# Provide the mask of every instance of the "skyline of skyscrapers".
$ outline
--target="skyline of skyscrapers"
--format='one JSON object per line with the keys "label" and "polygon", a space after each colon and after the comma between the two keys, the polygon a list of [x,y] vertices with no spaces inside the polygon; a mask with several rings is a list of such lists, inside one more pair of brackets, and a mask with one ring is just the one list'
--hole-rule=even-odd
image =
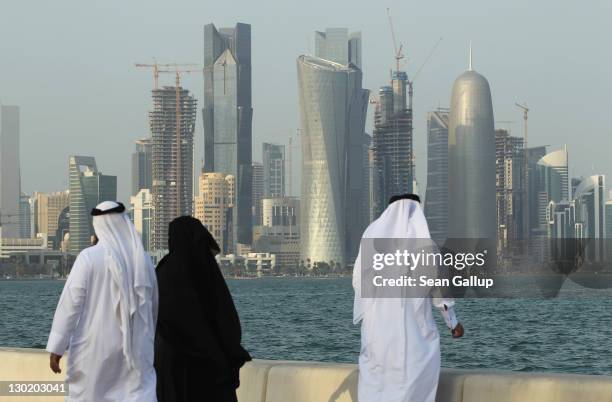
{"label": "skyline of skyscrapers", "polygon": [[[365,123],[369,92],[362,87],[362,71],[348,59],[350,42],[344,32],[332,40],[329,29],[323,39],[318,33],[315,53],[326,57],[299,56],[297,60],[299,97],[300,102],[302,151],[302,179],[300,233],[301,259],[312,263],[323,262],[332,265],[338,263],[343,266],[356,256],[362,232],[366,224],[366,212],[361,197],[367,197],[369,193],[364,182],[365,166],[366,162],[364,148]],[[341,64],[332,60],[347,60],[349,64]]]}
{"label": "skyline of skyscrapers", "polygon": [[209,24],[204,27],[204,97],[202,110],[204,126],[204,172],[218,172],[234,176],[236,196],[232,220],[234,235],[232,249],[237,249],[237,244],[252,244],[252,173],[251,169],[252,159],[252,120],[253,110],[252,106],[251,49],[251,25],[238,22],[235,27],[217,29],[214,24]]}
{"label": "skyline of skyscrapers", "polygon": [[192,214],[193,194],[193,145],[196,115],[196,100],[186,88],[165,87],[152,90],[152,108],[149,113],[149,120],[152,148],[152,205],[154,210],[152,234],[152,249],[157,250],[167,249],[168,245],[167,241],[168,225],[173,219],[179,216]]}
{"label": "skyline of skyscrapers", "polygon": [[115,200],[117,196],[117,176],[103,175],[98,169],[94,157],[88,156],[69,156],[69,181],[70,235],[69,250],[74,256],[85,248],[91,245],[91,237],[94,233],[90,213],[93,208],[99,203],[106,200]]}

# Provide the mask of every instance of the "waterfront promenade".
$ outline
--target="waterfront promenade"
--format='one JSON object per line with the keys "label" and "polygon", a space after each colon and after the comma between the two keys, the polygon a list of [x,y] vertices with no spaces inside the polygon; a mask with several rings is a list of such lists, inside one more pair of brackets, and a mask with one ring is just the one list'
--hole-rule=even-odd
{"label": "waterfront promenade", "polygon": [[[475,370],[443,369],[440,380],[437,402],[612,402],[612,376],[597,376],[545,373]],[[241,386],[238,391],[239,402],[357,402],[356,391],[358,373],[356,365],[350,364],[261,360],[256,360],[245,365],[241,371]],[[55,375],[49,369],[48,354],[42,350],[30,349],[0,348],[0,381],[57,381],[63,379],[63,375]],[[0,402],[36,401],[49,402],[63,401],[63,397],[12,397],[0,396]]]}

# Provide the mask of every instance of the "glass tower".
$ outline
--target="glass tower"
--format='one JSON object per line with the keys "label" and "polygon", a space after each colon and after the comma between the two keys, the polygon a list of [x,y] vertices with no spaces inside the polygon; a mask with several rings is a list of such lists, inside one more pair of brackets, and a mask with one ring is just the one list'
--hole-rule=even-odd
{"label": "glass tower", "polygon": [[448,228],[448,127],[449,111],[446,109],[439,109],[428,113],[427,118],[427,184],[424,207],[425,214],[432,239],[438,244],[442,244],[446,240]]}
{"label": "glass tower", "polygon": [[132,155],[132,196],[134,196],[142,189],[152,189],[152,142],[150,138],[143,138],[135,141],[135,151]]}
{"label": "glass tower", "polygon": [[[301,243],[301,258],[306,265],[321,262],[345,265],[350,260],[356,256],[362,232],[366,224],[361,197],[368,197],[367,183],[364,179],[365,167],[365,121],[369,92],[362,88],[362,71],[353,64],[346,65],[318,57],[300,56],[297,61],[300,105],[302,128],[302,174],[300,235]],[[344,47],[348,47],[348,43],[344,41]]]}
{"label": "glass tower", "polygon": [[285,195],[285,146],[283,145],[267,143],[263,143],[263,188],[263,194],[265,198],[284,197]]}
{"label": "glass tower", "polygon": [[21,185],[20,181],[19,136],[20,127],[19,112],[19,106],[0,105],[0,208],[2,231],[3,236],[9,238],[17,238],[20,234],[19,225],[20,207]]}
{"label": "glass tower", "polygon": [[69,250],[71,254],[75,255],[85,248],[91,245],[91,237],[94,232],[90,212],[96,205],[105,200],[116,200],[117,196],[117,177],[113,176],[103,175],[98,171],[94,157],[84,156],[69,156],[69,174],[70,242]]}
{"label": "glass tower", "polygon": [[252,240],[252,212],[251,187],[252,175],[251,167],[252,141],[251,61],[251,27],[247,24],[239,23],[233,28],[222,28],[218,30],[212,23],[204,26],[204,103],[203,107],[204,135],[204,172],[217,172],[235,176],[236,205],[232,209],[232,222],[235,235],[232,251],[236,250],[235,243],[250,244]]}

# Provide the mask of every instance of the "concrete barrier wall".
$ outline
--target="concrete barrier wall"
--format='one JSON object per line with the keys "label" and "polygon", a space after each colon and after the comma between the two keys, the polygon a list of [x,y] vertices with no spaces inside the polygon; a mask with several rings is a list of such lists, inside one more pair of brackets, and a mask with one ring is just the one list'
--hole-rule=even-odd
{"label": "concrete barrier wall", "polygon": [[[499,371],[443,369],[439,384],[437,402],[612,402],[612,377]],[[358,371],[356,365],[283,361],[256,360],[245,365],[240,373],[241,383],[238,393],[239,402],[357,402],[357,391]],[[50,371],[48,354],[42,350],[0,348],[0,381],[56,381],[64,379],[63,375],[55,375]],[[38,400],[32,397],[0,397],[0,401],[14,402],[21,401],[31,402]],[[47,397],[38,399],[47,402],[63,401],[63,397]]]}

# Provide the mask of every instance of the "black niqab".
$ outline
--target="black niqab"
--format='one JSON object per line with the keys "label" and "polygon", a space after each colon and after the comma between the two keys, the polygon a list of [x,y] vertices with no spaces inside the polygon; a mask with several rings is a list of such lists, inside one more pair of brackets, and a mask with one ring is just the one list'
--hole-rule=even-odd
{"label": "black niqab", "polygon": [[192,385],[201,391],[202,381],[234,388],[239,385],[238,374],[240,366],[251,359],[248,353],[241,345],[241,325],[230,292],[214,257],[220,248],[212,236],[199,220],[187,216],[177,218],[169,224],[169,253],[156,267],[160,299],[156,346],[156,367],[158,371],[158,398],[160,386],[165,388],[164,393],[175,387],[174,393],[184,394],[182,398],[163,398],[167,400],[185,400],[191,393],[185,386],[185,378],[176,378],[181,372],[199,382]]}

